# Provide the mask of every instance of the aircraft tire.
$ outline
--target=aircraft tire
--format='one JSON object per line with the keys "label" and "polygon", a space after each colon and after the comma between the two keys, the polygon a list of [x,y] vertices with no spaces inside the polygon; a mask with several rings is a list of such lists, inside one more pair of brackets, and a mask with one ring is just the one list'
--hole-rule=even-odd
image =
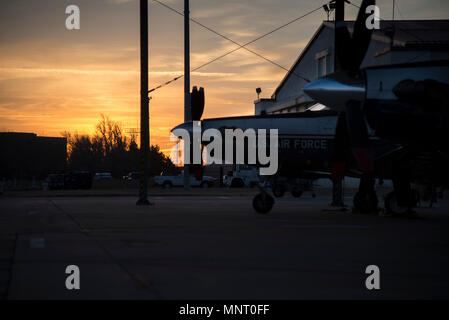
{"label": "aircraft tire", "polygon": [[403,215],[409,212],[410,208],[409,207],[399,206],[397,200],[396,194],[393,190],[392,192],[388,193],[386,197],[385,198],[385,203],[384,203],[386,211],[391,214],[396,215]]}
{"label": "aircraft tire", "polygon": [[278,198],[280,198],[284,196],[285,192],[286,191],[284,186],[280,184],[275,184],[273,187],[272,192],[273,190],[273,195]]}
{"label": "aircraft tire", "polygon": [[231,183],[230,187],[233,188],[240,188],[245,186],[245,185],[242,179],[240,178],[234,178]]}
{"label": "aircraft tire", "polygon": [[268,194],[258,193],[253,199],[253,207],[257,213],[261,214],[265,214],[269,212],[272,208],[274,204],[274,199]]}
{"label": "aircraft tire", "polygon": [[296,198],[298,198],[302,196],[303,192],[303,191],[297,188],[293,188],[291,191],[292,196]]}
{"label": "aircraft tire", "polygon": [[378,199],[376,194],[375,191],[371,191],[373,192],[365,193],[357,192],[354,197],[353,202],[355,209],[356,209],[361,213],[372,213],[376,211],[378,206]]}

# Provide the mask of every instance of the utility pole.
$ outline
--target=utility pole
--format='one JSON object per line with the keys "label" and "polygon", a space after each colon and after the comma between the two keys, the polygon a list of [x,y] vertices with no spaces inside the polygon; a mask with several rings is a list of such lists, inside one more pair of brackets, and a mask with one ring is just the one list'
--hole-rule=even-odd
{"label": "utility pole", "polygon": [[392,18],[393,22],[395,18],[395,0],[393,0],[392,16]]}
{"label": "utility pole", "polygon": [[[189,19],[189,0],[184,0],[184,123],[191,121],[191,111],[190,88],[190,54]],[[186,148],[190,148],[189,154],[193,153],[192,152],[190,143],[188,144],[184,141],[184,189],[190,189],[190,182],[189,167],[186,161],[190,161],[190,159],[186,159],[185,155]]]}
{"label": "utility pole", "polygon": [[393,0],[392,17],[392,21],[393,21],[391,25],[390,32],[390,48],[391,50],[394,44],[395,26],[394,19],[395,21],[395,0]]}
{"label": "utility pole", "polygon": [[[334,29],[335,34],[339,24],[340,23],[344,23],[344,0],[336,0],[335,8]],[[334,72],[337,72],[341,70],[341,67],[338,60],[338,50],[342,50],[339,46],[335,35],[334,38]]]}
{"label": "utility pole", "polygon": [[[340,47],[341,43],[338,42],[336,34],[340,23],[344,23],[344,0],[336,0],[335,6],[334,31],[334,72],[338,72],[341,71],[341,65],[338,59],[339,51],[344,49]],[[341,178],[341,174],[336,174],[337,171],[342,171],[337,169],[341,165],[341,161],[345,162],[345,159],[334,159],[335,163],[334,163],[332,184],[333,186],[332,191],[333,197],[332,202],[332,206],[340,207],[344,207],[343,194],[343,179]],[[345,113],[340,113],[339,115],[338,124],[342,121],[346,122],[346,117]]]}
{"label": "utility pole", "polygon": [[139,198],[136,204],[139,205],[148,205],[152,204],[148,200],[148,186],[149,164],[149,145],[150,141],[149,132],[149,108],[148,85],[148,0],[140,0],[140,39],[141,61],[141,105],[140,116],[141,120],[140,127],[140,151],[141,161]]}

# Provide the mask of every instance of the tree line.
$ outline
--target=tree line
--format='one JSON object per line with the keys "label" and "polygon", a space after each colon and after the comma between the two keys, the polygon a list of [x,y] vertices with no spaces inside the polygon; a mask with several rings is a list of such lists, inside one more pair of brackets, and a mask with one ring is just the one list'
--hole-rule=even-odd
{"label": "tree line", "polygon": [[[123,129],[119,122],[114,121],[101,114],[101,118],[95,127],[95,131],[93,135],[64,132],[63,135],[67,140],[68,152],[68,157],[67,162],[69,170],[84,170],[92,172],[110,172],[113,177],[120,178],[130,172],[139,171],[140,165],[140,151],[136,141],[136,136],[131,134],[130,138],[123,134]],[[150,169],[150,176],[158,175],[162,172],[173,174],[178,174],[178,169],[169,158],[162,153],[158,145],[151,145],[149,153]]]}

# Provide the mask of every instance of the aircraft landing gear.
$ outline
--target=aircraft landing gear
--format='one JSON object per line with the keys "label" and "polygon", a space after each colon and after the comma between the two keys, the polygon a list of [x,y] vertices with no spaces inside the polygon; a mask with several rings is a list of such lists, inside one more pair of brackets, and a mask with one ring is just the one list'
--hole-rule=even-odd
{"label": "aircraft landing gear", "polygon": [[410,189],[408,193],[405,198],[401,200],[398,195],[398,191],[393,191],[387,194],[384,205],[387,213],[395,215],[404,215],[408,214],[412,212],[412,208],[416,207],[419,201],[419,194],[415,191]]}
{"label": "aircraft landing gear", "polygon": [[286,191],[284,186],[281,184],[278,183],[274,184],[274,185],[272,189],[273,193],[273,194],[275,197],[280,198],[284,196],[285,192]]}
{"label": "aircraft landing gear", "polygon": [[385,208],[388,213],[396,215],[403,215],[407,213],[410,209],[410,207],[406,205],[400,205],[398,202],[397,195],[395,191],[391,191],[393,192],[388,193],[385,199]]}
{"label": "aircraft landing gear", "polygon": [[265,214],[269,212],[272,208],[274,204],[274,198],[267,193],[266,191],[262,190],[262,192],[256,195],[253,200],[253,207],[256,211],[257,212],[261,214]]}
{"label": "aircraft landing gear", "polygon": [[[301,188],[295,187],[294,187],[291,191],[292,196],[296,198],[302,197],[300,196],[303,194],[303,190],[299,189]],[[315,197],[315,195],[316,194],[312,193],[312,197]]]}
{"label": "aircraft landing gear", "polygon": [[355,195],[353,201],[354,207],[358,212],[363,213],[376,213],[378,208],[378,200],[377,195],[375,191],[374,184],[375,186],[375,180],[370,173],[364,173],[361,178],[358,192]]}
{"label": "aircraft landing gear", "polygon": [[355,195],[353,201],[354,207],[358,212],[363,213],[372,213],[377,212],[378,204],[378,199],[375,191],[365,192],[358,191]]}
{"label": "aircraft landing gear", "polygon": [[419,199],[419,195],[411,188],[410,177],[410,168],[408,163],[402,163],[402,165],[399,161],[395,163],[393,181],[393,186],[394,190],[387,195],[385,199],[385,208],[387,213],[395,215],[404,215],[408,214],[412,212],[412,208],[417,206]]}

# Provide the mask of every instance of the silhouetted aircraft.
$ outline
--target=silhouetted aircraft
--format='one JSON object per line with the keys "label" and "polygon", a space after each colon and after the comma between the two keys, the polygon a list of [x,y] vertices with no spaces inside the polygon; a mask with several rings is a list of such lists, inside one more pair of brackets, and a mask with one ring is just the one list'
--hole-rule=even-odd
{"label": "silhouetted aircraft", "polygon": [[[224,129],[240,129],[244,131],[251,129],[257,130],[262,129],[278,129],[278,172],[274,175],[264,177],[276,196],[285,191],[287,183],[293,196],[301,196],[303,179],[314,180],[321,178],[331,178],[335,151],[335,134],[338,118],[337,111],[308,111],[298,113],[251,116],[229,117],[201,120],[201,130],[218,129],[224,138]],[[375,163],[382,162],[383,158],[399,147],[393,144],[389,144],[372,137],[372,150]],[[261,188],[261,193],[256,196],[253,201],[253,208],[260,213],[267,213],[274,206],[274,199],[267,192],[266,188]],[[355,159],[349,157],[347,168],[343,174],[355,177],[360,177],[360,173],[357,169]],[[172,132],[177,129],[186,129],[192,136],[192,121],[173,128]],[[223,146],[221,161],[225,162],[225,147]],[[202,145],[207,145],[210,141],[201,141]],[[248,158],[245,154],[244,163],[248,163]],[[247,140],[245,140],[245,150],[248,150]],[[231,163],[236,163],[235,159],[236,151]],[[344,161],[348,160],[344,154]],[[256,167],[261,165],[257,162]]]}
{"label": "silhouetted aircraft", "polygon": [[[202,120],[202,129],[214,128],[221,130],[226,128],[279,129],[279,169],[277,174],[271,178],[272,186],[276,186],[276,180],[279,176],[294,179],[303,177],[312,179],[335,176],[355,176],[361,178],[359,189],[354,198],[354,207],[363,213],[377,211],[378,200],[375,190],[375,178],[393,179],[394,190],[385,198],[385,208],[391,212],[404,213],[416,204],[417,199],[410,186],[411,181],[424,184],[445,185],[449,178],[447,133],[448,129],[448,93],[449,62],[444,61],[375,67],[359,69],[370,42],[372,30],[366,28],[365,22],[368,16],[365,9],[376,1],[363,1],[351,37],[344,21],[336,21],[335,48],[340,71],[312,82],[304,90],[310,97],[332,109],[332,111],[311,111],[299,113],[208,119]],[[265,213],[271,210],[275,200],[263,189],[254,199],[253,205],[257,212]],[[196,107],[197,93],[192,93],[192,104],[194,120],[200,120],[204,105]],[[186,123],[178,126],[190,130],[192,123]]]}
{"label": "silhouetted aircraft", "polygon": [[360,188],[354,199],[354,205],[366,211],[375,210],[378,201],[374,188],[375,168],[373,168],[373,148],[370,133],[383,141],[398,144],[400,147],[386,158],[382,166],[382,176],[393,180],[394,191],[386,197],[385,206],[387,210],[398,213],[408,212],[416,203],[415,193],[411,190],[411,181],[436,187],[447,185],[449,177],[449,141],[449,61],[435,61],[382,66],[359,69],[368,48],[372,32],[365,24],[368,15],[366,11],[367,6],[375,4],[375,0],[364,0],[360,8],[351,37],[344,21],[336,21],[335,41],[337,57],[340,71],[321,78],[307,85],[304,90],[311,98],[335,110],[340,112],[337,127],[345,129],[336,132],[336,140],[348,141],[345,146],[350,146],[362,173]]}

